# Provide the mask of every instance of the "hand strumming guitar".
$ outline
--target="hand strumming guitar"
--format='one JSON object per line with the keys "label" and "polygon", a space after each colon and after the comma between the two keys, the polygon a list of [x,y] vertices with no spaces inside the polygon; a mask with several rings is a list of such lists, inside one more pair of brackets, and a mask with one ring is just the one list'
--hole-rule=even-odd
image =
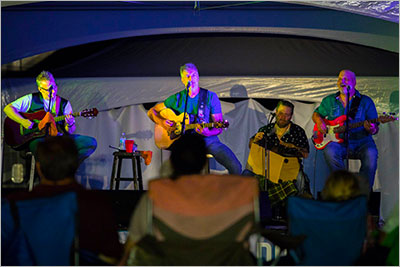
{"label": "hand strumming guitar", "polygon": [[47,112],[44,118],[40,121],[38,125],[40,131],[41,130],[48,124],[50,124],[49,131],[50,136],[57,136],[58,132],[55,122],[54,118],[50,112]]}

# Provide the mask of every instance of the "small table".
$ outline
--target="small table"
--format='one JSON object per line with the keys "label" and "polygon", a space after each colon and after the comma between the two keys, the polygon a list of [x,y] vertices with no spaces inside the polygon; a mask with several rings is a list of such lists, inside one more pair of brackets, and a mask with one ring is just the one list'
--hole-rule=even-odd
{"label": "small table", "polygon": [[[143,190],[142,171],[141,172],[140,152],[136,152],[130,153],[123,151],[118,151],[113,153],[114,158],[113,163],[111,178],[110,186],[110,190],[114,189],[114,180],[116,185],[115,190],[119,190],[120,181],[134,181],[134,190]],[[133,178],[125,178],[121,177],[121,173],[122,161],[124,159],[132,159]],[[117,174],[116,172],[117,169]]]}

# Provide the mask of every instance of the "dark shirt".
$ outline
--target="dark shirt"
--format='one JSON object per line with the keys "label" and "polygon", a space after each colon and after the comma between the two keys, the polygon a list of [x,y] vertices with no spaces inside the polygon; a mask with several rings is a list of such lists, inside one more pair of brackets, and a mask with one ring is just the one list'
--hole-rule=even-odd
{"label": "dark shirt", "polygon": [[[275,132],[275,122],[267,125],[260,128],[257,132],[264,132],[264,138],[257,142],[258,145],[265,147],[265,141],[267,144],[267,149],[275,152],[280,155],[285,156],[293,156],[302,157],[296,148],[290,148],[281,144],[280,143],[278,137]],[[290,129],[280,138],[283,142],[295,145],[297,147],[304,149],[305,152],[309,153],[309,145],[307,137],[303,128],[291,122]]]}

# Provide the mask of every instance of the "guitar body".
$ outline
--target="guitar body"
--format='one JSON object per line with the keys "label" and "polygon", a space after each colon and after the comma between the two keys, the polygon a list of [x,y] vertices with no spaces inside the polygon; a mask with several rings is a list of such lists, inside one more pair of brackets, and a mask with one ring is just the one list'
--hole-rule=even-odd
{"label": "guitar body", "polygon": [[314,146],[319,150],[323,149],[331,142],[335,142],[342,143],[344,140],[341,138],[339,138],[339,133],[335,133],[335,131],[334,130],[340,126],[343,126],[346,120],[346,115],[342,115],[334,120],[331,120],[323,119],[327,127],[327,133],[323,134],[320,132],[318,130],[317,124],[314,125],[313,134],[313,138]]}
{"label": "guitar body", "polygon": [[[46,113],[44,110],[42,110],[32,113],[20,113],[23,117],[30,120],[35,123],[31,129],[26,129],[18,123],[7,117],[5,118],[4,125],[4,139],[5,143],[12,147],[13,149],[17,150],[21,150],[25,148],[28,142],[34,139],[44,137],[46,133],[45,132],[45,128],[39,131],[38,123],[45,117]],[[98,112],[99,111],[95,108],[87,110],[71,114],[75,117],[80,116],[92,118],[97,116]],[[54,120],[56,122],[64,120],[66,116],[64,114],[63,116],[55,117]],[[56,123],[59,132],[63,132],[59,124]]]}
{"label": "guitar body", "polygon": [[[165,149],[169,148],[172,144],[172,143],[178,139],[179,139],[180,135],[175,134],[175,128],[177,127],[171,126],[173,127],[168,127],[164,125],[161,125],[156,123],[155,125],[154,132],[155,143],[157,147],[161,149]],[[183,113],[179,115],[177,115],[170,109],[166,109],[163,113],[163,117],[168,120],[173,121],[174,121],[176,125],[182,122],[183,120]],[[187,113],[186,116],[185,122],[189,122],[189,116]]]}
{"label": "guitar body", "polygon": [[7,144],[16,150],[20,150],[24,149],[26,144],[31,140],[45,136],[45,128],[39,131],[38,126],[38,122],[44,118],[47,112],[43,111],[38,111],[33,113],[20,113],[23,117],[32,121],[36,123],[34,125],[31,129],[25,129],[23,126],[7,117],[5,118],[4,125],[4,139]]}
{"label": "guitar body", "polygon": [[[330,120],[324,119],[323,120],[327,126],[327,133],[323,134],[320,132],[318,130],[317,124],[314,125],[313,134],[313,142],[315,146],[318,150],[324,149],[330,142],[335,142],[342,143],[344,140],[341,138],[339,138],[339,134],[344,132],[345,130],[346,115],[342,115],[334,120]],[[375,119],[365,120],[369,122],[374,123],[378,122],[383,123],[394,121],[399,119],[392,116],[384,115]],[[360,121],[362,122],[349,123],[349,130],[354,128],[363,126],[365,121]]]}
{"label": "guitar body", "polygon": [[[160,123],[155,123],[155,131],[154,135],[155,141],[156,146],[161,149],[165,149],[169,148],[172,144],[174,142],[181,136],[181,124],[183,120],[183,113],[179,115],[176,115],[173,110],[167,108],[163,110],[163,114],[162,115],[163,119],[169,120],[174,122],[173,126],[169,127],[164,124],[164,120]],[[225,128],[229,127],[228,121],[220,122],[202,123],[194,124],[190,124],[189,118],[189,114],[186,114],[185,125],[185,129],[188,130],[196,128],[196,126],[201,125],[202,127],[215,128]]]}

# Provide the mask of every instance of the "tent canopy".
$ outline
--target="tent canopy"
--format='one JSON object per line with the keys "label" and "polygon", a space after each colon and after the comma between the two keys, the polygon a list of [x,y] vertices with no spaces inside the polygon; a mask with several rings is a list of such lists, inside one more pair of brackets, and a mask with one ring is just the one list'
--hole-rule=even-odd
{"label": "tent canopy", "polygon": [[[165,152],[158,150],[154,143],[154,124],[148,119],[143,103],[158,102],[183,88],[179,78],[179,66],[187,62],[193,62],[199,67],[200,85],[217,93],[220,98],[245,98],[235,103],[221,101],[224,118],[229,120],[230,128],[218,137],[231,148],[244,167],[248,156],[248,139],[262,126],[268,123],[271,110],[264,107],[252,98],[291,99],[295,106],[293,121],[304,128],[309,138],[312,134],[312,112],[324,96],[336,91],[337,75],[341,69],[351,69],[357,74],[357,89],[374,100],[379,111],[398,110],[399,63],[398,58],[398,1],[317,1],[205,2],[200,1],[182,2],[115,1],[111,2],[78,1],[2,2],[1,20],[2,107],[22,95],[36,91],[35,77],[43,68],[53,73],[59,86],[58,94],[69,99],[75,111],[96,106],[100,111],[98,118],[90,121],[77,117],[77,133],[95,137],[98,143],[97,151],[83,163],[76,177],[89,188],[108,189],[112,163],[112,150],[108,145],[116,145],[122,131],[139,145],[139,150],[153,150],[153,162],[142,170],[145,188],[148,180],[157,177]],[[375,138],[380,153],[375,188],[381,190],[383,216],[387,216],[394,203],[398,203],[398,122],[382,125],[380,132]],[[304,162],[305,169],[311,180],[312,192],[321,191],[328,170],[319,150],[312,149],[309,157]],[[13,151],[6,151],[3,158],[12,166]],[[122,176],[131,175],[131,169],[125,168]],[[129,184],[121,182],[121,188],[132,188]],[[212,170],[221,170],[217,163]],[[2,173],[11,173],[11,167]]]}
{"label": "tent canopy", "polygon": [[[376,16],[376,8],[349,8],[350,4],[346,6],[340,0],[333,10],[333,1],[327,8],[319,7],[324,5],[320,2],[272,2],[145,2],[128,1],[102,2],[89,1],[83,2],[74,1],[68,2],[64,1],[50,2],[46,1],[17,5],[2,6],[2,25],[8,25],[2,28],[2,64],[11,62],[23,58],[68,47],[99,41],[136,36],[143,36],[163,34],[212,33],[228,32],[233,33],[253,33],[286,34],[300,36],[317,37],[359,44],[391,51],[398,52],[398,17],[396,22],[395,16],[389,16],[390,21],[343,11],[360,10]],[[388,14],[398,11],[398,1],[390,1],[377,6],[382,8],[380,17],[388,20]]]}

